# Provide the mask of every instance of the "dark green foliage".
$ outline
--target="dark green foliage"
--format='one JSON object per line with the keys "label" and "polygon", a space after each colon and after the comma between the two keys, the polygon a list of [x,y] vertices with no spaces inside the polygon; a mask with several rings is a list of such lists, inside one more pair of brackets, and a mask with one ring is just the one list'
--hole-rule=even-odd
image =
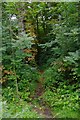
{"label": "dark green foliage", "polygon": [[[71,86],[67,86],[62,83],[62,85],[56,89],[55,88],[54,86],[53,89],[54,91],[53,92],[50,90],[49,89],[47,90],[46,91],[43,96],[44,99],[47,103],[53,110],[54,111],[58,112],[57,113],[57,116],[55,117],[64,118],[78,118],[80,117],[79,112],[79,97],[78,99],[79,94],[78,91],[74,92],[72,90],[71,91]],[[72,86],[73,89],[75,87],[73,86]]]}
{"label": "dark green foliage", "polygon": [[[37,88],[37,84],[42,80],[40,84],[42,84],[44,88],[43,95],[41,96],[44,100],[50,107],[55,114],[55,117],[66,118],[73,118],[80,117],[78,113],[79,113],[79,96],[80,64],[80,42],[78,37],[79,31],[78,8],[79,6],[77,2],[65,2],[67,3],[61,2],[58,3],[54,2],[34,2],[30,3],[22,2],[18,2],[17,4],[13,2],[3,2],[2,5],[2,47],[0,48],[0,52],[2,52],[2,64],[0,67],[0,71],[2,68],[2,78],[0,82],[3,88],[2,92],[3,98],[3,105],[4,103],[6,107],[4,111],[3,117],[19,117],[24,118],[28,117],[31,118],[35,116],[38,117],[36,113],[31,111],[31,107],[25,105],[33,100],[31,97],[35,92]],[[16,112],[16,116],[15,113],[15,106],[17,107]],[[34,52],[28,52],[32,50]],[[5,111],[7,111],[8,115]],[[5,100],[7,103],[4,102]],[[28,111],[28,113],[25,112]]]}
{"label": "dark green foliage", "polygon": [[[1,83],[3,83],[3,89],[2,93],[5,98],[6,98],[8,102],[13,101],[16,99],[14,98],[18,96],[16,95],[19,95],[19,97],[25,100],[29,100],[28,97],[31,93],[35,91],[36,85],[37,80],[38,82],[38,74],[35,68],[29,65],[24,63],[25,57],[31,57],[32,55],[31,53],[27,53],[23,51],[26,47],[26,49],[30,49],[33,44],[32,42],[34,39],[28,35],[27,36],[24,32],[21,36],[18,36],[17,32],[14,32],[14,30],[17,24],[18,24],[15,20],[13,23],[10,19],[10,13],[8,16],[7,12],[9,11],[5,10],[7,8],[7,4],[5,2],[2,7],[3,7],[3,19],[2,23],[3,31],[3,45],[1,51],[2,49],[3,56],[2,61],[4,69],[3,72],[3,76],[2,80],[5,79],[5,81]],[[14,33],[16,38],[14,40],[14,36],[13,33]],[[6,74],[5,74],[4,70],[5,71],[6,69]],[[12,71],[11,72],[11,73],[8,72]],[[15,27],[14,25],[15,23]],[[31,86],[32,84],[32,88]],[[18,91],[18,94],[17,93]]]}

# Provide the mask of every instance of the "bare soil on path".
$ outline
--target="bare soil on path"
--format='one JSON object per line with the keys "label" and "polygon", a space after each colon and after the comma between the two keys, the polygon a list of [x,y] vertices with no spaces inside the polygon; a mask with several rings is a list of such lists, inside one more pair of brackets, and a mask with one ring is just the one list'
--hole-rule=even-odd
{"label": "bare soil on path", "polygon": [[[34,106],[32,102],[31,104],[35,112],[36,111],[41,117],[42,118],[54,118],[52,114],[51,110],[47,104],[41,96],[42,96],[44,92],[44,88],[42,82],[44,79],[43,77],[40,77],[39,82],[38,84],[37,82],[37,87],[35,91],[35,93],[32,98],[32,101],[37,101],[37,105],[36,103]],[[43,71],[39,71],[40,76],[42,76],[42,74],[45,72]]]}

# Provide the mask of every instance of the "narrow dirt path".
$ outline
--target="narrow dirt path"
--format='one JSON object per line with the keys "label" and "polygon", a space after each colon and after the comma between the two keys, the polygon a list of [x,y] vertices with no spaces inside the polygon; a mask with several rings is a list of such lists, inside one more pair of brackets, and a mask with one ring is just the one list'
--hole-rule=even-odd
{"label": "narrow dirt path", "polygon": [[[44,92],[44,88],[42,84],[42,81],[45,79],[42,77],[41,76],[39,82],[37,85],[37,87],[35,93],[33,97],[33,101],[37,101],[37,103],[38,104],[34,105],[31,103],[32,106],[35,111],[43,118],[53,118],[53,116],[49,107],[45,102],[43,98],[40,96],[42,96]],[[42,74],[45,72],[43,71],[39,71],[39,74],[42,76]]]}

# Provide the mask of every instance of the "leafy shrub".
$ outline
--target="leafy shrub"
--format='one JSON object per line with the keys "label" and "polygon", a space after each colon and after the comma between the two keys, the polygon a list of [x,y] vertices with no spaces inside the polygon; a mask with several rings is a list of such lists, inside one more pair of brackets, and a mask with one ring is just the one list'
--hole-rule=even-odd
{"label": "leafy shrub", "polygon": [[[21,98],[25,99],[23,100],[28,100],[28,96],[32,93],[30,92],[34,92],[36,87],[36,83],[38,80],[38,73],[36,67],[31,67],[33,66],[24,63],[23,61],[25,58],[26,57],[31,57],[32,55],[31,53],[27,53],[23,51],[25,48],[29,48],[30,49],[33,43],[32,42],[33,38],[28,36],[29,35],[23,34],[22,36],[18,37],[18,40],[12,39],[11,46],[8,46],[9,50],[11,49],[13,51],[9,54],[6,54],[9,52],[5,50],[7,49],[3,49],[4,54],[3,61],[4,68],[5,68],[3,71],[3,77],[6,78],[5,84],[3,84],[3,95],[6,99],[7,97],[7,101],[13,100],[14,97],[15,99],[15,94],[17,94],[17,91]],[[7,71],[6,75],[5,76],[4,71],[5,70]],[[7,74],[11,72],[8,72],[8,71],[12,71],[12,73],[11,74]],[[4,42],[4,46],[6,45]],[[34,86],[34,90],[33,87],[30,86]],[[7,95],[5,94],[7,91]],[[8,86],[7,87],[7,88],[4,87]],[[24,94],[25,91],[25,96]]]}
{"label": "leafy shrub", "polygon": [[2,112],[3,113],[1,117],[2,118],[36,118],[34,117],[39,118],[40,116],[34,111],[32,111],[32,105],[31,107],[28,103],[21,100],[19,103],[14,102],[10,102],[9,104],[5,101],[2,102],[3,107]]}
{"label": "leafy shrub", "polygon": [[[63,59],[64,63],[64,67],[69,70],[64,73],[66,77],[65,79],[70,79],[68,81],[68,83],[73,83],[71,84],[78,83],[80,78],[80,73],[79,60],[80,60],[79,51],[78,50],[75,52],[69,52],[69,55],[68,56],[64,56],[66,57]],[[67,75],[67,73],[68,73],[68,74]],[[68,78],[67,77],[68,75]]]}
{"label": "leafy shrub", "polygon": [[[3,86],[3,91],[2,92],[3,96],[8,100],[6,101],[11,101],[12,100],[13,102],[13,98],[17,97],[14,95],[18,95],[16,93],[16,80],[15,79],[17,79],[18,93],[20,98],[24,98],[22,99],[30,101],[29,100],[29,98],[28,97],[35,92],[36,86],[37,86],[37,82],[39,77],[38,73],[35,71],[31,72],[31,70],[27,69],[28,70],[24,69],[27,71],[23,72],[22,76],[20,76],[22,75],[17,73],[17,78],[14,76],[16,75],[12,75],[6,76],[8,78],[7,82],[5,86]],[[6,86],[7,84],[7,88]]]}
{"label": "leafy shrub", "polygon": [[[52,88],[54,89],[53,93],[51,90],[48,89],[48,91],[47,89],[43,96],[44,99],[54,112],[56,111],[56,112],[60,114],[59,116],[62,117],[66,118],[64,117],[71,118],[75,118],[79,117],[79,113],[78,115],[79,111],[79,92],[78,91],[74,92],[70,90],[71,89],[66,87],[68,86],[64,86],[64,88],[59,88],[61,87],[57,88],[57,92],[55,89],[56,88]],[[65,113],[66,110],[67,113]]]}
{"label": "leafy shrub", "polygon": [[[75,51],[77,52],[69,52],[68,56],[67,56],[60,58],[56,59],[52,64],[51,62],[51,66],[47,69],[43,75],[44,79],[45,79],[44,82],[44,86],[47,87],[52,88],[53,86],[57,87],[60,83],[61,82],[62,82],[63,80],[64,84],[69,85],[70,83],[70,85],[74,84],[74,85],[78,83],[80,78],[80,72],[79,68],[80,70],[79,63],[79,59],[80,59],[79,55],[79,51]],[[80,87],[78,85],[77,84],[76,88]]]}
{"label": "leafy shrub", "polygon": [[59,82],[63,81],[63,77],[62,77],[61,73],[58,72],[58,66],[54,65],[56,66],[53,66],[49,68],[45,71],[43,75],[44,79],[43,83],[46,88],[47,88],[47,87],[52,89],[53,87],[57,87],[59,84]]}

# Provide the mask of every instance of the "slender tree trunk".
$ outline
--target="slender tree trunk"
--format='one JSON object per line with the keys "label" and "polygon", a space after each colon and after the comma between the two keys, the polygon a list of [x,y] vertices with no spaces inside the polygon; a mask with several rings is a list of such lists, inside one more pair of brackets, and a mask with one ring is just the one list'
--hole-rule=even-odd
{"label": "slender tree trunk", "polygon": [[19,4],[19,8],[17,9],[18,11],[18,24],[19,28],[18,31],[19,29],[18,34],[20,36],[22,36],[23,33],[25,33],[25,28],[24,21],[25,9],[25,3],[21,2],[22,3],[17,3]]}

